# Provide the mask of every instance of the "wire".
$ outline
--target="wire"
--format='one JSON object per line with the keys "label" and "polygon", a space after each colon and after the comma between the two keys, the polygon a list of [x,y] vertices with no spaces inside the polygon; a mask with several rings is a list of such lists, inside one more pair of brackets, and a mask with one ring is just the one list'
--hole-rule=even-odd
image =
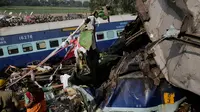
{"label": "wire", "polygon": [[[38,67],[39,67],[43,64],[49,59],[53,56],[55,55],[66,47],[67,45],[64,47],[63,48],[61,44],[58,48],[57,48],[42,61],[33,69],[32,69],[27,73],[25,74],[17,80],[6,87],[8,88],[20,81],[22,79],[31,74],[32,71],[33,73],[33,70],[37,68]],[[75,31],[69,36],[68,37],[64,42],[66,43],[68,41],[78,32],[83,25],[84,25],[85,21],[83,21]]]}

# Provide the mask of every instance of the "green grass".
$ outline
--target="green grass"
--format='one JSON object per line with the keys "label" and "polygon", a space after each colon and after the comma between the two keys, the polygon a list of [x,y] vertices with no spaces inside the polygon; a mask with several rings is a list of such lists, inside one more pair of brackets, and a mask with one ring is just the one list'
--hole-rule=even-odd
{"label": "green grass", "polygon": [[88,8],[76,7],[57,7],[41,6],[8,6],[10,7],[3,6],[5,7],[0,7],[0,12],[4,12],[6,9],[7,13],[12,12],[15,14],[18,13],[22,12],[23,13],[28,12],[26,13],[31,13],[33,10],[34,14],[52,14],[67,13],[88,13],[90,12]]}

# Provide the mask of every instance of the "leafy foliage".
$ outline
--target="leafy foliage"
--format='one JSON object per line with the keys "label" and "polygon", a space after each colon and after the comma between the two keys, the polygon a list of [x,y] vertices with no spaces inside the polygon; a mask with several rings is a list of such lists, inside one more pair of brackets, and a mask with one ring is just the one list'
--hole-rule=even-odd
{"label": "leafy foliage", "polygon": [[110,5],[114,8],[112,8],[112,12],[113,14],[126,13],[134,13],[136,12],[135,7],[135,0],[110,0],[109,2],[106,0],[90,0],[90,8],[93,12],[94,10],[106,5]]}
{"label": "leafy foliage", "polygon": [[9,5],[9,1],[7,0],[0,0],[0,6],[2,6]]}

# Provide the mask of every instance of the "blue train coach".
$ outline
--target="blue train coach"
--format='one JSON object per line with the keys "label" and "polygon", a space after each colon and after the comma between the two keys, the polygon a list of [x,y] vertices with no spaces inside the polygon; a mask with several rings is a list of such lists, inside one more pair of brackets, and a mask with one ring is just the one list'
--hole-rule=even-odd
{"label": "blue train coach", "polygon": [[[79,25],[83,20],[84,19],[78,19],[74,20],[70,20],[57,22],[52,22],[46,23],[36,24],[21,26],[11,27],[1,28],[0,31],[0,71],[5,67],[12,65],[17,66],[24,67],[28,64],[26,63],[36,60],[42,60],[64,41]],[[123,30],[127,23],[135,19],[136,17],[137,16],[127,15],[119,15],[115,16],[111,16],[110,19],[110,24],[106,21],[100,19],[98,20],[100,24],[96,26],[96,38],[97,46],[100,52],[101,51],[108,49],[107,48],[111,46],[118,37],[118,34]],[[59,56],[63,57],[64,53],[60,53]],[[74,36],[78,36],[78,33],[77,35]]]}

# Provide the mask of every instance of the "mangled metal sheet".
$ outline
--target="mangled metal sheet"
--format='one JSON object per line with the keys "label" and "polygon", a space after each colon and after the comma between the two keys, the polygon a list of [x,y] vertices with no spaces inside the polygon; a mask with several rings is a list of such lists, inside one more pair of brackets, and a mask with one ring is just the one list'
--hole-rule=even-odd
{"label": "mangled metal sheet", "polygon": [[[144,26],[151,40],[155,41],[159,39],[164,38],[163,35],[170,37],[170,36],[174,36],[177,38],[177,34],[182,33],[198,34],[200,30],[200,24],[199,26],[200,16],[200,0],[147,0],[145,3],[148,10],[148,14],[150,17],[150,21],[144,21]],[[166,79],[174,85],[193,92],[200,95],[200,67],[199,69],[200,63],[200,49],[184,44],[175,41],[171,41],[165,40],[154,47],[154,51],[156,55],[155,60],[165,76]],[[180,38],[186,38],[185,36]]]}
{"label": "mangled metal sheet", "polygon": [[164,80],[162,81],[161,82],[159,86],[154,85],[152,80],[149,80],[149,78],[145,78],[141,72],[135,72],[118,78],[116,88],[112,88],[105,99],[101,104],[101,109],[102,107],[103,112],[173,112],[177,110],[179,106],[184,100],[185,99],[181,92]]}

